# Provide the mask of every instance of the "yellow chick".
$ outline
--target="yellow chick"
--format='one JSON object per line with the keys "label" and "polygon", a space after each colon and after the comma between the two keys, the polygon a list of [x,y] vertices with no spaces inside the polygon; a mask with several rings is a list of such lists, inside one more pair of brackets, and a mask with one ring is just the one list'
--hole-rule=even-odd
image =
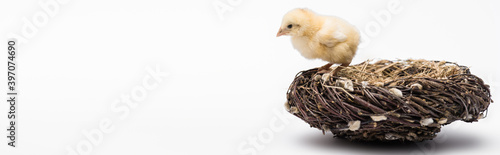
{"label": "yellow chick", "polygon": [[[340,18],[332,16],[327,16],[319,15],[308,9],[297,8],[290,11],[284,15],[277,37],[284,35],[288,35],[291,36],[291,40],[294,48],[298,50],[304,58],[313,59],[320,59],[330,62],[317,70],[320,72],[328,72],[333,64],[341,64],[342,67],[347,67],[351,62],[357,50],[360,40],[360,35],[357,29],[346,21]],[[334,75],[342,68],[338,67],[331,73]]]}

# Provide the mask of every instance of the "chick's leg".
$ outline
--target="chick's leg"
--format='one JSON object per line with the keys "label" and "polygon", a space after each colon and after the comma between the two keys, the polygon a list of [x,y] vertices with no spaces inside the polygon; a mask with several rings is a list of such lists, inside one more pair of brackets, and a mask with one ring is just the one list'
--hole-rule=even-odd
{"label": "chick's leg", "polygon": [[350,63],[343,63],[335,69],[331,74],[333,76],[335,76],[339,71],[348,66],[349,66]]}
{"label": "chick's leg", "polygon": [[326,73],[330,71],[331,69],[330,68],[333,64],[334,63],[329,63],[325,65],[317,69],[319,70],[316,72],[321,73]]}

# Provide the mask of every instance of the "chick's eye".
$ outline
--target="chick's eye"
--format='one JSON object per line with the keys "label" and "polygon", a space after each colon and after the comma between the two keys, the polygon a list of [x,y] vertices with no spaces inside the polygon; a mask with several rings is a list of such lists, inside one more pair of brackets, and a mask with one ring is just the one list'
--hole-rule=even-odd
{"label": "chick's eye", "polygon": [[292,29],[292,24],[290,24],[286,27],[290,29],[291,27]]}

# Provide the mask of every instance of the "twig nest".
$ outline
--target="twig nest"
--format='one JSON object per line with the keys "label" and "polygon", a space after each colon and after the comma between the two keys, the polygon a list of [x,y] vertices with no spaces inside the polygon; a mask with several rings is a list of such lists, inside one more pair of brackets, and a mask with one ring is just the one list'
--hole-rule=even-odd
{"label": "twig nest", "polygon": [[328,73],[318,73],[316,68],[300,72],[295,78],[291,85],[287,94],[287,101],[285,105],[287,111],[307,122],[312,127],[328,132],[333,132],[333,136],[362,141],[420,141],[434,138],[442,126],[460,120],[467,122],[474,122],[485,117],[484,113],[492,102],[489,87],[480,78],[470,73],[468,68],[457,64],[443,61],[409,60],[392,61],[382,60],[374,63],[365,62],[360,64],[347,67],[333,76]]}

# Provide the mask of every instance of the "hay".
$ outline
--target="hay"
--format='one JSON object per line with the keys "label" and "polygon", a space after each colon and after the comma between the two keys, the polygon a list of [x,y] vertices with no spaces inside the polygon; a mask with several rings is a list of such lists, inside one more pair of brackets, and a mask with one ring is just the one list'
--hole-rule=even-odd
{"label": "hay", "polygon": [[289,112],[305,121],[312,127],[317,128],[325,132],[330,131],[337,137],[361,141],[422,141],[434,138],[442,126],[458,120],[473,122],[486,116],[484,114],[492,100],[488,85],[484,84],[480,78],[470,73],[469,68],[453,63],[442,61],[410,60],[402,60],[394,61],[382,60],[374,63],[366,62],[344,68],[336,76],[332,76],[328,73],[317,73],[317,68],[299,72],[292,83],[287,93],[287,102],[285,106]]}

